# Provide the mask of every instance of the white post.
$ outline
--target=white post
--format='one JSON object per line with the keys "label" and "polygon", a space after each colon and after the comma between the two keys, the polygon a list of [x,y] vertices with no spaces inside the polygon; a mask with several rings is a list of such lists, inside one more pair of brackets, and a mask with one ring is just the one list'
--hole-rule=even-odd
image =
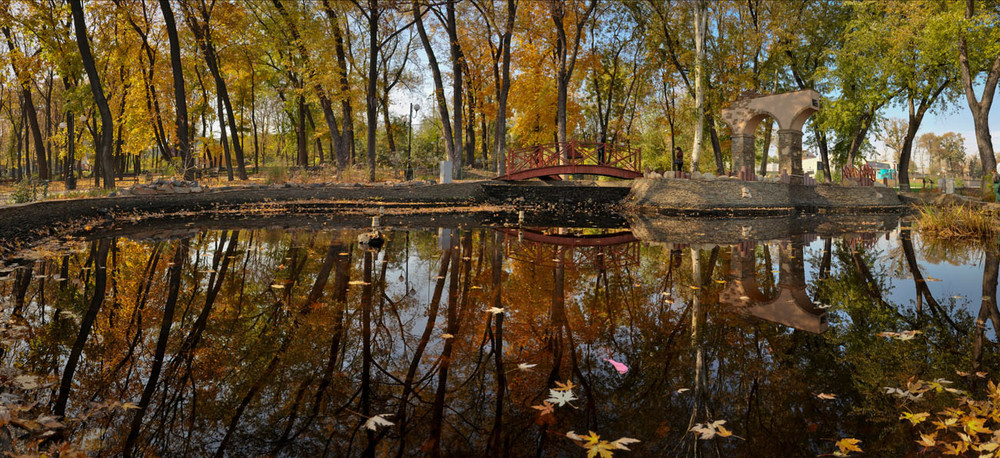
{"label": "white post", "polygon": [[452,169],[452,161],[440,161],[439,184],[451,183],[453,170]]}

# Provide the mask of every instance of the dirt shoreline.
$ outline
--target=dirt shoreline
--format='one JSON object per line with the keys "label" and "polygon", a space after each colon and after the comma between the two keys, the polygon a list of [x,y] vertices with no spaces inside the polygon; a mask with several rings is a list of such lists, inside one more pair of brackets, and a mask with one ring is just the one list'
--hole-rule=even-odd
{"label": "dirt shoreline", "polygon": [[558,198],[546,203],[553,193],[541,193],[529,202],[519,197],[488,196],[483,181],[467,181],[447,184],[308,185],[252,186],[193,193],[179,193],[54,200],[0,207],[0,259],[5,259],[20,250],[51,238],[78,236],[97,236],[124,233],[142,233],[147,228],[181,228],[193,222],[214,227],[322,227],[334,223],[339,227],[367,227],[375,214],[383,214],[382,224],[398,227],[456,227],[487,224],[518,224],[518,209],[528,209],[529,222],[539,225],[573,221],[582,226],[621,226],[627,224],[613,203],[626,193],[619,191],[598,202],[586,194],[588,187],[556,186]]}
{"label": "dirt shoreline", "polygon": [[[381,213],[383,226],[408,228],[463,227],[477,225],[513,226],[629,227],[628,217],[641,214],[652,219],[698,216],[704,224],[735,218],[734,210],[740,210],[743,217],[777,217],[797,219],[798,209],[773,206],[719,209],[699,207],[636,213],[628,184],[613,182],[501,183],[483,180],[443,184],[413,183],[364,185],[354,184],[251,186],[194,192],[55,200],[0,207],[0,260],[47,239],[66,237],[90,237],[120,234],[141,237],[192,232],[192,228],[279,227],[292,228],[367,227],[374,215]],[[887,209],[857,207],[855,212],[846,207],[818,213],[883,213]],[[896,208],[889,213],[901,212]]]}

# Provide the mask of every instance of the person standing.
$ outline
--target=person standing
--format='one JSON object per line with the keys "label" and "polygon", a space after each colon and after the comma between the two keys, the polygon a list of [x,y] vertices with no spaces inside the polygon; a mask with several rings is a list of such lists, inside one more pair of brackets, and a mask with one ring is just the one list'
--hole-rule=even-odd
{"label": "person standing", "polygon": [[673,167],[675,178],[679,178],[683,177],[683,160],[684,158],[682,150],[680,147],[676,147],[673,154]]}

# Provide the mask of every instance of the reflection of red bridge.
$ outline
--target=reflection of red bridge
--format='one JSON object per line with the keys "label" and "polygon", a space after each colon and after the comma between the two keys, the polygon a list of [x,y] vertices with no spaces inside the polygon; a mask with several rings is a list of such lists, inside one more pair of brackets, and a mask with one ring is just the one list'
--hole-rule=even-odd
{"label": "reflection of red bridge", "polygon": [[562,143],[555,143],[508,151],[506,159],[506,174],[496,178],[508,181],[535,178],[558,180],[561,174],[599,175],[627,179],[641,178],[641,149],[620,145],[601,143],[582,143],[573,141]]}
{"label": "reflection of red bridge", "polygon": [[537,229],[498,228],[505,236],[505,256],[511,259],[547,267],[561,266],[571,270],[579,266],[591,266],[599,269],[639,264],[640,242],[630,231],[623,231],[598,234],[580,234],[547,232]]}

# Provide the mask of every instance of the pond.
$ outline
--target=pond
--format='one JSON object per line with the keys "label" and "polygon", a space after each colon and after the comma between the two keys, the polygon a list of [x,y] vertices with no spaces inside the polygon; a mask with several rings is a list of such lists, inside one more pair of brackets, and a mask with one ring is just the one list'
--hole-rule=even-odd
{"label": "pond", "polygon": [[[510,228],[385,229],[386,244],[377,252],[358,245],[359,229],[189,229],[171,237],[133,235],[48,244],[0,274],[4,444],[68,440],[99,455],[319,455],[582,456],[595,446],[625,446],[621,456],[697,455],[812,456],[836,452],[835,441],[854,437],[867,453],[882,457],[919,453],[918,428],[899,418],[903,412],[938,411],[967,391],[978,397],[997,372],[995,295],[998,260],[996,250],[925,242],[906,222],[894,230],[828,238],[812,237],[706,245],[639,241],[628,229]],[[916,380],[936,381],[945,390],[908,391]]]}

